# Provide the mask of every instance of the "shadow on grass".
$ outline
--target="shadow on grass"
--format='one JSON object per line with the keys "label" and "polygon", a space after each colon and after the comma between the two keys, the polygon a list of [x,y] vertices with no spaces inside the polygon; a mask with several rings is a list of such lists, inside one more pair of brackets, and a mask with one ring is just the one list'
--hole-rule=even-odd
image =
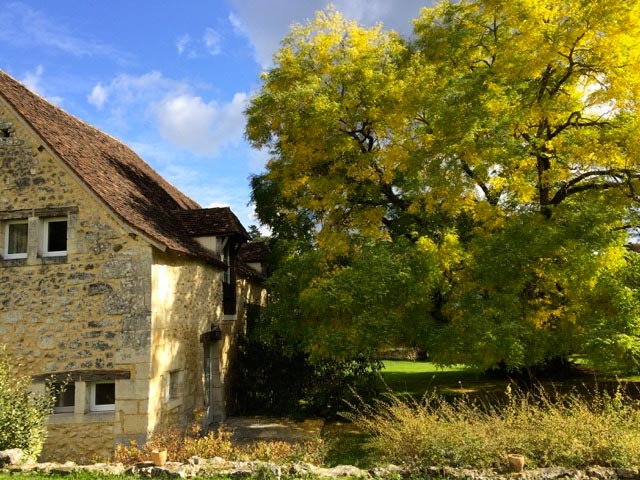
{"label": "shadow on grass", "polygon": [[325,467],[332,467],[340,465],[353,465],[362,469],[368,469],[374,467],[377,463],[375,457],[367,447],[368,435],[360,431],[349,422],[334,421],[326,424],[323,430],[323,437],[327,443],[327,452],[324,463]]}

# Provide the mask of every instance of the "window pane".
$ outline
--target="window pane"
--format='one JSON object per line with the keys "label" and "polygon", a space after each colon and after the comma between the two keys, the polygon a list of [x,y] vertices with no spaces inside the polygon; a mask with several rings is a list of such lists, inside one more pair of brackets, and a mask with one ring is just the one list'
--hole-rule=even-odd
{"label": "window pane", "polygon": [[54,413],[69,413],[74,411],[75,399],[75,383],[68,383],[62,391],[62,384],[53,384],[55,394]]}
{"label": "window pane", "polygon": [[66,385],[65,389],[63,391],[59,391],[60,385],[55,385],[57,390],[55,403],[56,407],[70,407],[74,406],[75,402],[75,383],[71,383]]}
{"label": "window pane", "polygon": [[61,220],[59,221],[48,221],[48,251],[51,252],[67,251],[67,220]]}
{"label": "window pane", "polygon": [[8,237],[7,254],[19,254],[27,252],[27,241],[28,227],[27,223],[16,223],[12,224],[8,224]]}
{"label": "window pane", "polygon": [[115,404],[115,383],[96,383],[95,386],[95,405],[111,405]]}

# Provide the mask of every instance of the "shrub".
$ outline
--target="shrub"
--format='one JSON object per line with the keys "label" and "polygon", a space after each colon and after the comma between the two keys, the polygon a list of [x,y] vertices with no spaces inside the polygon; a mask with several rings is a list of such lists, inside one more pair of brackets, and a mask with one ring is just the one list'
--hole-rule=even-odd
{"label": "shrub", "polygon": [[0,346],[0,450],[15,448],[22,449],[27,457],[35,459],[41,451],[46,438],[46,423],[48,415],[52,412],[54,401],[54,395],[52,390],[48,389],[44,394],[38,395],[30,391],[31,380],[29,376],[20,374],[18,365],[12,367],[5,346]]}
{"label": "shrub", "polygon": [[638,402],[625,396],[621,388],[613,393],[594,391],[588,397],[575,393],[562,395],[555,393],[549,394],[541,388],[532,393],[513,391],[508,387],[506,402],[481,403],[463,397],[448,403],[442,396],[431,394],[418,403],[393,396],[345,415],[371,436],[370,444],[381,460],[410,465],[419,468],[429,466],[448,466],[505,469],[507,453],[519,453],[525,455],[529,467],[563,466],[577,468],[595,465],[618,467],[640,464],[640,433],[637,429],[640,413]]}
{"label": "shrub", "polygon": [[250,443],[237,447],[238,458],[245,460],[257,460],[267,462],[283,463],[302,462],[311,463],[317,465],[322,465],[326,454],[326,450],[323,440],[318,438],[318,439],[301,442],[269,441],[260,441]]}
{"label": "shrub", "polygon": [[204,433],[202,427],[200,418],[196,418],[187,428],[172,427],[153,435],[144,445],[140,446],[133,440],[127,445],[117,445],[114,457],[116,461],[127,464],[131,464],[151,460],[151,451],[167,449],[167,460],[184,462],[191,457],[195,456],[203,458],[221,457],[228,460],[256,460],[280,463],[301,461],[313,463],[321,463],[325,453],[324,445],[321,439],[303,442],[263,441],[238,445],[234,445],[231,440],[232,432],[221,427],[214,431]]}

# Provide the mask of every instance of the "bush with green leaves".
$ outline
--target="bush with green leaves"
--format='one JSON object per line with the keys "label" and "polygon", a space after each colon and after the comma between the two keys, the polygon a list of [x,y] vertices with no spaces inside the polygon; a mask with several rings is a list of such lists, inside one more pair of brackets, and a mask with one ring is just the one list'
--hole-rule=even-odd
{"label": "bush with green leaves", "polygon": [[31,391],[31,377],[20,373],[20,365],[12,363],[5,347],[0,345],[0,450],[16,448],[22,449],[28,458],[36,458],[42,450],[46,437],[46,423],[48,415],[52,412],[54,397],[53,391],[48,388],[44,394],[36,394]]}

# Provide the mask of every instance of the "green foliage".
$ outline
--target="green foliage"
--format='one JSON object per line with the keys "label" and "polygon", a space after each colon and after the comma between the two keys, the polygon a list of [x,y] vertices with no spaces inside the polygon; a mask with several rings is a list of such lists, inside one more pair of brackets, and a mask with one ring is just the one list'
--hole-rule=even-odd
{"label": "green foliage", "polygon": [[270,302],[264,311],[260,334],[264,336],[272,332],[284,337],[303,352],[309,353],[312,362],[322,362],[328,359],[347,360],[360,357],[373,358],[377,348],[399,344],[424,345],[433,329],[438,327],[441,277],[437,256],[431,251],[411,248],[408,241],[400,240],[394,243],[372,243],[363,245],[342,260],[340,266],[325,261],[319,251],[314,249],[294,253],[282,260],[267,284],[270,295]]}
{"label": "green foliage", "polygon": [[41,451],[46,438],[46,423],[48,415],[52,412],[54,397],[52,390],[47,390],[44,394],[38,395],[30,391],[31,377],[19,373],[19,365],[12,365],[4,346],[0,346],[0,450],[15,448],[22,449],[27,457],[35,459]]}
{"label": "green foliage", "polygon": [[640,415],[640,405],[618,389],[615,393],[595,392],[587,398],[576,394],[561,395],[548,393],[541,389],[532,394],[514,391],[507,387],[507,404],[481,404],[462,397],[450,403],[436,394],[425,396],[421,402],[408,402],[393,396],[349,415],[356,425],[371,435],[370,446],[377,452],[379,460],[416,467],[441,466],[506,469],[506,458],[509,453],[523,454],[529,468],[557,466],[581,468],[593,465],[624,467],[637,465],[640,460],[640,437],[636,428]]}
{"label": "green foliage", "polygon": [[362,357],[345,360],[329,360],[310,362],[307,353],[282,338],[272,338],[269,343],[251,336],[239,339],[239,351],[232,368],[234,412],[241,414],[266,414],[331,417],[344,407],[345,399],[353,398],[355,393],[369,398],[376,392],[378,364]]}
{"label": "green foliage", "polygon": [[635,370],[640,369],[640,300],[638,296],[637,253],[625,246],[639,218],[640,144],[637,139],[640,76],[633,66],[640,62],[640,6],[638,2],[477,0],[456,2],[445,1],[423,10],[414,23],[414,39],[406,40],[379,27],[364,28],[329,9],[305,25],[294,26],[274,58],[274,68],[264,74],[262,89],[248,106],[247,136],[254,146],[271,150],[266,172],[251,179],[258,217],[274,234],[278,263],[269,285],[273,301],[265,316],[270,326],[310,354],[310,359],[368,357],[376,348],[396,344],[421,347],[439,364],[467,363],[483,368],[501,365],[517,369],[578,353],[597,368]]}

